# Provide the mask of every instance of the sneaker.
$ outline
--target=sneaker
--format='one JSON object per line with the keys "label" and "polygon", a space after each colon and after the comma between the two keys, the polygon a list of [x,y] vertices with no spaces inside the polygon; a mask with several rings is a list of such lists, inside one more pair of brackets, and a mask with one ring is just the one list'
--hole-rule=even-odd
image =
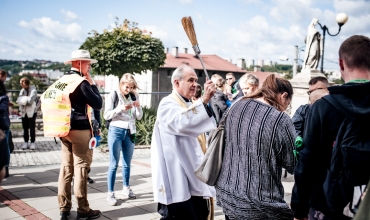
{"label": "sneaker", "polygon": [[89,183],[90,184],[94,183],[94,179],[93,181],[89,176],[87,179],[88,184]]}
{"label": "sneaker", "polygon": [[68,220],[70,215],[70,212],[68,211],[64,211],[66,212],[60,212],[61,220]]}
{"label": "sneaker", "polygon": [[132,199],[136,199],[136,196],[132,191],[129,185],[128,187],[124,186],[122,192],[123,195],[127,197]]}
{"label": "sneaker", "polygon": [[37,149],[36,148],[36,147],[35,143],[31,143],[30,145],[30,149],[33,150]]}
{"label": "sneaker", "polygon": [[29,143],[25,142],[23,143],[21,148],[24,149],[28,149],[28,144]]}
{"label": "sneaker", "polygon": [[77,211],[77,215],[76,220],[89,219],[95,219],[100,217],[101,216],[101,212],[98,210],[94,210],[90,209],[88,213],[84,214],[82,214],[78,212]]}
{"label": "sneaker", "polygon": [[107,200],[108,204],[112,206],[115,206],[117,203],[117,201],[115,197],[114,193],[108,193]]}

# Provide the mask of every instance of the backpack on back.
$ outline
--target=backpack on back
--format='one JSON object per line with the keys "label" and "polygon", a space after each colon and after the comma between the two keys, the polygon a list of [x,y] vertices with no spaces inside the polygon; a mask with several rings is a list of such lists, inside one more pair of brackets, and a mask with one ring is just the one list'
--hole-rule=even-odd
{"label": "backpack on back", "polygon": [[[328,206],[334,213],[342,213],[351,217],[355,213],[360,201],[360,198],[365,189],[367,183],[369,182],[370,176],[369,167],[370,169],[370,134],[368,133],[366,128],[370,122],[370,116],[365,118],[354,118],[341,108],[331,96],[322,97],[346,116],[339,129],[333,149],[330,167],[324,183],[324,191]],[[350,212],[344,212],[345,206],[348,206]]]}
{"label": "backpack on back", "polygon": [[[118,95],[116,91],[114,91],[114,96],[113,109],[115,109],[118,103]],[[108,119],[110,120],[106,120],[105,123],[106,128],[109,129],[110,123],[112,120],[113,119]]]}

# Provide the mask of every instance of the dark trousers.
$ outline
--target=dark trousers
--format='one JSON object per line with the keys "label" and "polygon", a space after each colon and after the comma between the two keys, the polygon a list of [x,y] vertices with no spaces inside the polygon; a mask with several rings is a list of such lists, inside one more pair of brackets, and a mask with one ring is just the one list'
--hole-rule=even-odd
{"label": "dark trousers", "polygon": [[24,133],[23,132],[24,141],[27,142],[29,141],[29,132],[30,130],[31,142],[32,143],[36,142],[35,141],[35,129],[36,113],[35,113],[32,118],[28,118],[27,113],[24,118],[23,116],[22,119],[22,125]]}
{"label": "dark trousers", "polygon": [[159,203],[158,204],[158,213],[162,215],[161,220],[207,220],[207,219],[209,212],[209,200],[205,199],[203,199],[203,197],[192,196],[189,200],[183,202],[166,205]]}

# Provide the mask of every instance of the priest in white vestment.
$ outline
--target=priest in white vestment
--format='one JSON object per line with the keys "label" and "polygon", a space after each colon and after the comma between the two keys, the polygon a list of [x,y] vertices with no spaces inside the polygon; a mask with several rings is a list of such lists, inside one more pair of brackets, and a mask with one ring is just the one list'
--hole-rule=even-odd
{"label": "priest in white vestment", "polygon": [[158,212],[162,215],[162,219],[207,219],[208,211],[208,199],[215,196],[215,189],[198,180],[193,171],[200,165],[204,155],[200,143],[197,138],[199,135],[216,128],[216,123],[211,111],[207,105],[208,102],[216,91],[215,85],[208,78],[204,86],[204,95],[193,103],[190,100],[195,94],[198,78],[193,68],[186,65],[182,65],[174,71],[171,80],[173,88],[172,94],[163,98],[158,107],[157,119],[154,128],[151,147],[152,171],[154,201],[158,202]]}

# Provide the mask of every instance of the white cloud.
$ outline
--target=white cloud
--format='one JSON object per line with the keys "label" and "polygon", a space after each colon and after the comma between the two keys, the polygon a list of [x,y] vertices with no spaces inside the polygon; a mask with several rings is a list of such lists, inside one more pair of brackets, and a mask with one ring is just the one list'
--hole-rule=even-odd
{"label": "white cloud", "polygon": [[114,18],[113,14],[109,13],[107,17],[108,17],[109,20],[113,20]]}
{"label": "white cloud", "polygon": [[262,2],[261,0],[237,0],[240,2],[246,4],[263,3]]}
{"label": "white cloud", "polygon": [[270,16],[276,20],[276,21],[280,22],[284,19],[283,18],[280,12],[279,8],[275,7],[271,8],[270,12]]}
{"label": "white cloud", "polygon": [[153,26],[149,25],[147,26],[143,26],[139,28],[142,30],[147,30],[145,31],[150,32],[152,33],[152,37],[158,38],[162,40],[163,42],[163,40],[167,40],[168,38],[168,32],[167,32],[164,30],[156,26]]}
{"label": "white cloud", "polygon": [[195,14],[197,19],[201,20],[202,22],[203,18],[203,17],[201,13],[197,12]]}
{"label": "white cloud", "polygon": [[28,22],[22,20],[19,23],[20,26],[30,29],[34,33],[39,36],[45,37],[57,41],[62,41],[81,42],[84,38],[82,33],[82,29],[80,25],[76,23],[62,24],[58,21],[54,21],[50,18],[46,17],[44,17],[37,19],[33,19],[32,21]]}
{"label": "white cloud", "polygon": [[179,0],[177,1],[183,4],[190,4],[194,1],[192,0]]}
{"label": "white cloud", "polygon": [[78,15],[72,12],[67,10],[61,9],[61,11],[65,17],[65,18],[66,21],[70,21],[78,19]]}
{"label": "white cloud", "polygon": [[352,0],[351,1],[345,0],[335,0],[334,3],[334,7],[337,13],[342,13],[342,12],[346,13],[350,16],[354,16],[370,14],[369,0],[365,1],[357,0],[354,4],[354,1]]}

